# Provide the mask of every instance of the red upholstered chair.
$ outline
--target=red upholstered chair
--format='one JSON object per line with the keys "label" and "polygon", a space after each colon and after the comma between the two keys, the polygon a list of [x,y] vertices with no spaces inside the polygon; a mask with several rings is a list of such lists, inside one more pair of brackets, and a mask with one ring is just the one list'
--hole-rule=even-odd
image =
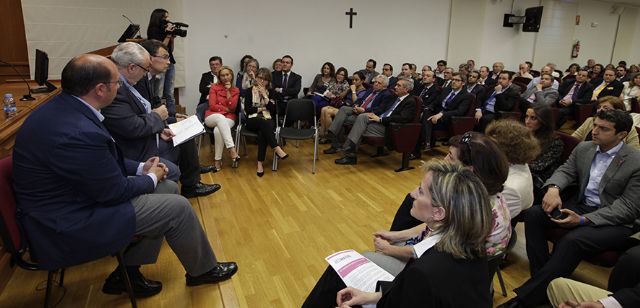
{"label": "red upholstered chair", "polygon": [[556,131],[556,135],[563,141],[564,145],[563,154],[562,152],[561,161],[563,164],[569,157],[574,148],[582,141],[579,139],[568,134],[564,133],[560,131]]}
{"label": "red upholstered chair", "polygon": [[409,123],[393,123],[387,128],[385,137],[378,137],[364,136],[362,140],[365,143],[377,147],[379,155],[385,146],[390,149],[402,153],[402,162],[400,168],[394,170],[397,172],[413,169],[415,168],[409,165],[409,154],[413,151],[418,140],[421,128],[420,115],[422,108],[422,101],[420,97],[414,95],[416,106],[416,113],[413,120]]}
{"label": "red upholstered chair", "polygon": [[638,102],[638,98],[632,98],[631,101],[631,112],[634,113],[640,113],[640,103]]}
{"label": "red upholstered chair", "polygon": [[[12,156],[0,159],[0,235],[5,246],[11,257],[11,266],[17,265],[26,270],[41,270],[38,264],[25,260],[24,257],[25,252],[29,251],[28,244],[22,236],[16,215],[17,210],[15,197],[12,184]],[[48,277],[46,289],[44,307],[49,307],[49,303],[54,275],[59,271],[59,286],[62,287],[64,280],[64,268],[61,269],[48,271]],[[132,307],[137,307],[131,284],[122,259],[123,250],[116,254],[121,272],[125,280],[129,295]]]}
{"label": "red upholstered chair", "polygon": [[519,121],[522,114],[521,113],[519,107],[519,103],[516,103],[511,111],[499,111],[499,112],[501,115],[501,119],[512,119],[518,121]]}
{"label": "red upholstered chair", "polygon": [[574,116],[575,122],[575,127],[579,127],[587,118],[593,116],[596,107],[596,103],[583,104],[577,103],[576,104],[575,112]]}

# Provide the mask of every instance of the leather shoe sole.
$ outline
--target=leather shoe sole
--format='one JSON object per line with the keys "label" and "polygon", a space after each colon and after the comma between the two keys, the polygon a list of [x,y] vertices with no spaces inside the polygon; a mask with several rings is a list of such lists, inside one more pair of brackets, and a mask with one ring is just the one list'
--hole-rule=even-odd
{"label": "leather shoe sole", "polygon": [[204,196],[211,194],[221,189],[221,185],[217,184],[207,184],[199,183],[195,188],[187,189],[183,188],[181,193],[184,197],[189,198]]}
{"label": "leather shoe sole", "polygon": [[237,272],[238,268],[237,264],[234,262],[218,262],[218,264],[211,270],[199,276],[194,277],[188,274],[189,273],[185,274],[187,286],[195,286],[203,284],[211,284],[220,282],[226,280],[230,278]]}

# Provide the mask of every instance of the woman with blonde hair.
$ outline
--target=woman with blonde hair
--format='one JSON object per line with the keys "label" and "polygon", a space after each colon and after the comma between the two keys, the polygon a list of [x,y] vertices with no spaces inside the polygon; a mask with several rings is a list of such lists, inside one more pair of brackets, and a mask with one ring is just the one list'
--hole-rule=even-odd
{"label": "woman with blonde hair", "polygon": [[480,179],[469,169],[458,163],[448,163],[441,160],[432,160],[424,166],[425,174],[419,187],[412,192],[414,200],[411,215],[427,224],[428,230],[425,240],[414,246],[414,251],[417,257],[413,262],[408,263],[392,282],[380,282],[381,292],[365,292],[356,288],[346,286],[332,268],[328,269],[307,298],[301,307],[351,307],[357,305],[375,304],[380,307],[491,307],[490,282],[485,251],[485,241],[492,227],[493,221],[489,196]]}
{"label": "woman with blonde hair", "polygon": [[205,113],[205,125],[213,129],[215,139],[214,146],[214,165],[216,170],[220,170],[223,149],[223,145],[228,150],[232,161],[232,167],[237,169],[240,158],[236,150],[233,138],[231,133],[231,129],[235,124],[237,117],[236,109],[240,92],[238,88],[234,86],[233,79],[233,70],[227,66],[223,66],[218,73],[218,83],[211,86],[209,96],[209,108]]}

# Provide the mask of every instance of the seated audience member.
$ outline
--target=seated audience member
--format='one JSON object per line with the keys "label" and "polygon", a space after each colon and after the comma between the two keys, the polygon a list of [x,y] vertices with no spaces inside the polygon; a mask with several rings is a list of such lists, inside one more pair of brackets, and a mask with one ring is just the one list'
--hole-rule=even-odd
{"label": "seated audience member", "polygon": [[[337,108],[341,107],[344,103],[345,98],[349,92],[348,72],[344,67],[340,67],[336,72],[336,77],[335,81],[331,83],[322,95],[314,95],[312,98],[315,104],[316,110],[316,115],[322,115],[323,109],[327,108],[326,112],[332,113],[333,116],[337,112]],[[335,112],[331,111],[335,108]]]}
{"label": "seated audience member", "polygon": [[561,160],[564,149],[564,142],[556,135],[553,123],[553,116],[551,108],[547,106],[537,106],[526,110],[525,125],[533,134],[537,140],[541,152],[529,164],[529,168],[533,177],[534,204],[540,204],[544,192],[542,189],[546,181],[563,162]]}
{"label": "seated audience member", "polygon": [[630,64],[629,71],[628,69],[629,73],[629,74],[633,74],[638,73],[640,72],[640,67],[638,65],[634,64],[632,64],[631,66]]}
{"label": "seated audience member", "polygon": [[443,73],[442,81],[441,79],[442,84],[440,86],[444,89],[451,86],[451,78],[453,74],[453,68],[449,67],[446,67]]}
{"label": "seated audience member", "polygon": [[281,159],[286,159],[288,156],[277,143],[275,136],[275,123],[271,113],[275,111],[275,103],[271,97],[272,91],[269,84],[271,79],[271,74],[268,68],[260,68],[257,72],[255,79],[255,83],[248,90],[244,97],[244,110],[247,116],[245,127],[248,129],[257,133],[258,152],[257,157],[257,176],[261,178],[264,174],[263,163],[266,157],[267,144],[274,149],[276,154]]}
{"label": "seated audience member", "polygon": [[[613,109],[625,111],[625,107],[621,100],[618,97],[608,96],[602,98],[598,100],[597,107],[597,112],[604,110],[609,110]],[[592,131],[595,117],[589,117],[584,121],[580,127],[573,132],[572,136],[585,141],[592,141]],[[628,132],[624,140],[626,144],[634,148],[640,149],[640,140],[637,132],[634,128]]]}
{"label": "seated audience member", "polygon": [[557,70],[557,68],[556,64],[550,62],[546,64],[546,65],[550,67],[552,71],[551,74],[554,79],[557,78],[559,79],[563,77],[561,71]]}
{"label": "seated audience member", "polygon": [[[545,292],[549,283],[556,278],[569,276],[584,257],[608,250],[623,250],[627,248],[627,237],[633,234],[633,226],[637,227],[639,190],[640,182],[640,152],[626,145],[623,140],[632,128],[632,118],[622,110],[604,110],[597,113],[593,127],[594,141],[580,143],[572,152],[567,162],[558,168],[545,184],[546,192],[541,207],[536,206],[522,212],[525,223],[526,249],[530,266],[531,278],[515,290],[517,296],[500,307],[534,307],[545,302]],[[571,230],[555,244],[551,255],[545,233],[547,229],[559,227]],[[577,183],[579,192],[573,200],[562,200],[559,192],[573,183]],[[559,209],[561,215],[550,217],[555,209]]]}
{"label": "seated audience member", "polygon": [[547,289],[547,295],[553,307],[569,308],[576,307],[640,307],[640,267],[637,266],[640,262],[640,246],[635,246],[624,253],[615,266],[610,275],[607,291],[593,286],[565,278],[557,278],[552,281]]}
{"label": "seated audience member", "polygon": [[519,122],[509,119],[503,119],[490,123],[486,129],[486,135],[492,139],[506,156],[509,163],[509,173],[504,185],[502,193],[510,213],[510,217],[514,218],[520,214],[520,212],[529,208],[533,205],[534,200],[532,175],[527,164],[531,162],[540,152],[540,148],[537,141],[529,129]]}
{"label": "seated audience member", "polygon": [[536,87],[541,81],[543,74],[547,74],[552,76],[552,88],[558,90],[559,86],[559,85],[558,81],[554,79],[552,73],[554,72],[552,68],[547,65],[548,66],[543,66],[540,71],[540,76],[533,78],[529,83],[526,90],[529,90]]}
{"label": "seated audience member", "polygon": [[468,68],[467,67],[466,63],[463,63],[459,65],[459,68],[458,73],[465,79],[467,79],[469,72]]}
{"label": "seated audience member", "polygon": [[548,106],[552,106],[558,99],[559,95],[557,90],[552,87],[552,84],[554,80],[553,76],[544,72],[540,77],[540,82],[533,87],[526,90],[520,97],[520,109],[523,119],[525,113],[528,108],[541,105]]}
{"label": "seated audience member", "polygon": [[436,84],[435,75],[433,71],[423,71],[422,75],[422,79],[417,88],[415,88],[412,92],[413,95],[421,97],[423,106],[423,108],[426,108],[436,101],[442,91],[442,88]]}
{"label": "seated audience member", "polygon": [[419,187],[411,193],[415,199],[411,214],[428,226],[429,232],[423,241],[414,246],[415,260],[407,264],[392,282],[381,282],[381,291],[373,293],[365,292],[352,287],[347,287],[332,268],[327,269],[301,307],[352,307],[357,305],[374,304],[379,307],[489,307],[492,303],[489,290],[490,282],[485,253],[485,241],[492,227],[491,207],[489,197],[480,180],[468,169],[458,164],[451,164],[440,161],[432,161],[425,166],[425,175]]}
{"label": "seated audience member", "polygon": [[357,100],[352,107],[348,106],[342,106],[339,110],[332,122],[328,130],[327,138],[331,138],[332,142],[331,147],[323,151],[324,154],[334,154],[342,150],[340,145],[342,141],[344,133],[344,124],[354,124],[359,115],[372,113],[376,115],[382,115],[390,106],[395,96],[387,88],[388,78],[384,75],[379,75],[374,78],[373,86],[363,94],[362,98]]}
{"label": "seated audience member", "polygon": [[411,68],[411,64],[409,63],[403,63],[401,67],[401,73],[396,77],[399,79],[403,79],[401,78],[413,80],[412,77]]}
{"label": "seated audience member", "polygon": [[446,69],[447,65],[447,61],[443,60],[438,60],[436,65],[436,69],[434,72],[436,77],[441,78],[441,80],[444,76],[444,70]]}
{"label": "seated audience member", "polygon": [[470,72],[475,70],[475,61],[473,59],[469,59],[468,61],[467,59],[466,65],[467,63],[467,68]]}
{"label": "seated audience member", "polygon": [[600,84],[594,85],[594,88],[591,100],[594,102],[603,97],[608,96],[612,96],[619,97],[622,93],[623,88],[623,84],[619,81],[615,79],[615,70],[605,69],[602,82]]}
{"label": "seated audience member", "polygon": [[494,120],[501,117],[500,111],[512,111],[519,101],[520,93],[518,86],[511,83],[511,77],[512,73],[508,72],[503,72],[496,86],[492,88],[487,88],[484,98],[478,100],[478,107],[475,112],[476,130],[483,132],[487,125]]}
{"label": "seated audience member", "polygon": [[592,69],[596,63],[594,59],[588,59],[587,61],[587,65],[583,67],[584,69],[588,70],[592,70]]}
{"label": "seated audience member", "polygon": [[626,68],[625,66],[618,65],[615,70],[616,72],[616,80],[620,81],[621,82],[629,81]]}
{"label": "seated audience member", "polygon": [[609,69],[615,71],[615,66],[612,64],[611,63],[607,64],[604,68],[605,70]]}
{"label": "seated audience member", "polygon": [[351,80],[353,84],[349,86],[351,94],[347,94],[342,105],[337,104],[323,107],[321,111],[320,123],[321,123],[320,133],[323,137],[319,141],[320,144],[327,144],[332,142],[327,135],[330,127],[334,118],[342,107],[352,107],[354,102],[362,99],[367,91],[367,90],[364,86],[364,74],[359,71],[354,73]]}
{"label": "seated audience member", "polygon": [[297,99],[301,88],[301,83],[302,79],[301,76],[291,71],[293,64],[293,58],[289,55],[282,56],[282,70],[279,72],[272,72],[272,86],[274,90],[274,96],[277,106],[277,111],[279,115],[284,115],[286,110],[287,102],[292,99]]}
{"label": "seated audience member", "polygon": [[382,74],[388,78],[388,87],[389,89],[393,89],[397,81],[397,77],[393,76],[393,67],[391,64],[385,63],[383,66],[383,70]]}
{"label": "seated audience member", "polygon": [[480,76],[478,83],[485,86],[487,89],[492,88],[497,84],[497,80],[494,80],[489,77],[490,73],[489,67],[485,66],[481,66],[479,70]]}
{"label": "seated audience member", "polygon": [[497,82],[498,79],[500,74],[504,69],[504,64],[501,62],[495,62],[492,67],[492,71],[489,77],[490,78]]}
{"label": "seated audience member", "polygon": [[628,81],[623,82],[623,90],[620,97],[623,101],[626,111],[631,111],[633,104],[638,104],[638,98],[640,95],[640,73],[633,73]]}
{"label": "seated audience member", "polygon": [[218,77],[219,83],[211,86],[209,98],[209,107],[205,114],[205,126],[212,128],[215,137],[214,148],[214,164],[217,170],[220,170],[222,166],[222,159],[223,147],[228,150],[232,163],[232,168],[237,168],[239,163],[240,157],[236,150],[231,129],[235,124],[237,119],[237,114],[236,110],[240,93],[238,88],[233,86],[233,72],[230,67],[224,66],[220,69]]}
{"label": "seated audience member", "polygon": [[124,157],[138,161],[143,161],[154,156],[160,156],[161,161],[169,167],[168,178],[175,181],[179,178],[182,184],[180,193],[189,198],[208,195],[220,189],[220,185],[216,184],[211,185],[200,182],[200,172],[199,157],[194,140],[186,142],[174,148],[172,140],[173,132],[165,125],[169,115],[166,106],[162,105],[152,109],[151,102],[133,86],[146,76],[146,72],[151,69],[151,59],[149,54],[139,43],[127,42],[117,46],[111,54],[111,59],[117,65],[121,81],[123,85],[117,89],[117,94],[112,104],[101,109],[101,113],[105,118],[103,123],[121,149]]}
{"label": "seated audience member", "polygon": [[411,75],[412,79],[416,80],[420,80],[421,77],[420,74],[417,73],[417,65],[413,63],[410,63],[410,65]]}
{"label": "seated audience member", "polygon": [[280,58],[276,58],[278,59],[275,59],[272,65],[272,74],[276,72],[278,72],[282,70],[282,59]]}
{"label": "seated audience member", "polygon": [[573,76],[575,77],[580,70],[581,69],[579,65],[576,63],[572,63],[567,69],[565,72],[565,74],[562,79],[563,82],[567,80],[571,79],[573,78],[569,76]]}
{"label": "seated audience member", "polygon": [[258,69],[259,67],[259,62],[254,58],[255,59],[251,59],[247,60],[247,63],[242,77],[240,89],[241,95],[245,93],[246,91],[245,90],[251,87],[255,81],[255,77]]}
{"label": "seated audience member", "polygon": [[[141,237],[138,243],[125,250],[123,259],[136,297],[147,297],[160,293],[162,282],[146,279],[139,270],[141,264],[155,264],[163,241],[166,240],[186,271],[186,285],[193,286],[227,280],[237,272],[237,265],[233,262],[218,262],[205,233],[189,201],[178,194],[177,183],[166,179],[167,168],[155,155],[144,162],[131,160],[122,156],[118,145],[103,125],[100,111],[111,104],[118,92],[118,87],[124,87],[118,68],[112,61],[102,56],[85,54],[75,57],[62,69],[62,92],[36,110],[27,118],[17,134],[13,156],[13,177],[19,222],[28,239],[31,252],[41,256],[37,261],[42,269],[52,270],[75,265],[113,254],[129,245],[134,235]],[[119,294],[126,291],[124,280],[117,268],[106,280],[101,291],[108,294]],[[119,55],[123,47],[117,46],[115,60],[123,60]],[[138,67],[133,63],[127,70],[138,71]],[[148,59],[148,54],[140,60],[143,65]],[[136,73],[142,77],[144,69]]]}
{"label": "seated audience member", "polygon": [[395,87],[395,94],[397,98],[393,104],[385,111],[380,115],[373,113],[361,113],[358,115],[343,147],[345,154],[342,158],[335,160],[336,164],[346,165],[357,164],[357,148],[362,136],[385,137],[386,127],[393,123],[408,123],[413,120],[417,111],[416,109],[415,98],[409,94],[413,88],[413,82],[409,79],[399,79]]}
{"label": "seated audience member", "polygon": [[335,80],[335,69],[334,65],[330,62],[325,62],[321,68],[321,73],[316,75],[307,92],[307,96],[312,96],[316,93],[322,94],[326,91],[330,84],[332,84]]}
{"label": "seated audience member", "polygon": [[369,84],[371,83],[374,77],[380,74],[380,73],[375,70],[377,62],[373,59],[369,59],[366,64],[365,69],[360,70],[359,72],[362,72],[365,76],[365,78],[364,83]]}
{"label": "seated audience member", "polygon": [[450,122],[452,116],[463,116],[468,110],[472,100],[471,94],[467,93],[464,89],[464,81],[459,73],[454,73],[450,80],[451,82],[450,87],[444,89],[438,98],[431,105],[427,106],[422,115],[422,120],[424,137],[423,141],[427,148],[435,146],[435,137],[432,133],[433,130],[445,130]]}
{"label": "seated audience member", "polygon": [[520,77],[532,79],[535,78],[530,74],[529,70],[529,66],[525,63],[521,63],[520,65],[519,63],[519,68],[518,72],[513,75],[514,79],[516,77]]}
{"label": "seated audience member", "polygon": [[472,71],[468,74],[467,81],[465,87],[468,93],[473,94],[476,99],[483,97],[485,93],[486,89],[483,85],[478,84],[478,81],[480,77],[480,73],[477,71]]}
{"label": "seated audience member", "polygon": [[240,69],[237,73],[236,78],[235,77],[236,82],[235,86],[238,88],[242,88],[242,82],[246,68],[246,67],[250,60],[254,59],[252,56],[247,54],[248,55],[243,56],[240,61]]}
{"label": "seated audience member", "polygon": [[[511,230],[509,210],[502,192],[503,184],[506,180],[509,172],[509,164],[505,155],[491,139],[479,133],[469,132],[461,136],[455,136],[450,139],[449,153],[444,159],[450,162],[459,162],[474,172],[481,180],[491,198],[491,204],[493,216],[493,225],[491,233],[487,240],[487,254],[492,255],[497,255],[505,251],[511,235]],[[410,229],[421,224],[419,220],[412,217],[411,212],[413,201],[412,196],[407,196],[396,213],[390,229],[392,231],[398,231]]]}
{"label": "seated audience member", "polygon": [[580,69],[576,74],[574,79],[568,79],[561,84],[558,90],[559,97],[558,102],[559,111],[558,115],[558,119],[556,119],[556,127],[560,128],[565,122],[568,115],[574,114],[576,104],[589,104],[593,94],[593,86],[588,81],[588,71]]}
{"label": "seated audience member", "polygon": [[223,65],[222,58],[218,56],[214,56],[209,59],[209,63],[210,71],[203,73],[199,85],[199,90],[201,95],[198,104],[207,103],[211,85],[218,82],[217,78],[217,74],[220,69]]}
{"label": "seated audience member", "polygon": [[603,82],[604,66],[601,64],[596,64],[591,68],[590,73],[590,83],[595,87],[601,83]]}

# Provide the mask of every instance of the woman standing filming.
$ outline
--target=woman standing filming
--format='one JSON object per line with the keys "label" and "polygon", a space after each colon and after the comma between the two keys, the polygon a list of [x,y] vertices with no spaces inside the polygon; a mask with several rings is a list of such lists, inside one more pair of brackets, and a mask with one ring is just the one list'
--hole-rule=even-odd
{"label": "woman standing filming", "polygon": [[233,72],[231,68],[227,66],[223,66],[218,73],[218,83],[211,86],[209,97],[209,108],[205,113],[205,125],[213,129],[215,139],[214,146],[214,166],[218,171],[221,167],[221,162],[223,149],[223,145],[228,149],[232,162],[232,167],[237,169],[240,158],[236,151],[234,141],[231,133],[231,129],[235,124],[237,117],[236,109],[240,92],[238,88],[233,85]]}
{"label": "woman standing filming", "polygon": [[276,155],[281,159],[285,160],[288,156],[277,143],[275,136],[275,123],[270,112],[275,111],[275,105],[270,96],[270,90],[271,74],[268,68],[260,68],[257,72],[253,86],[247,92],[244,97],[244,109],[247,116],[246,125],[247,129],[254,131],[258,134],[257,140],[258,146],[257,169],[257,176],[261,178],[264,174],[263,163],[266,157],[267,144],[274,149]]}

